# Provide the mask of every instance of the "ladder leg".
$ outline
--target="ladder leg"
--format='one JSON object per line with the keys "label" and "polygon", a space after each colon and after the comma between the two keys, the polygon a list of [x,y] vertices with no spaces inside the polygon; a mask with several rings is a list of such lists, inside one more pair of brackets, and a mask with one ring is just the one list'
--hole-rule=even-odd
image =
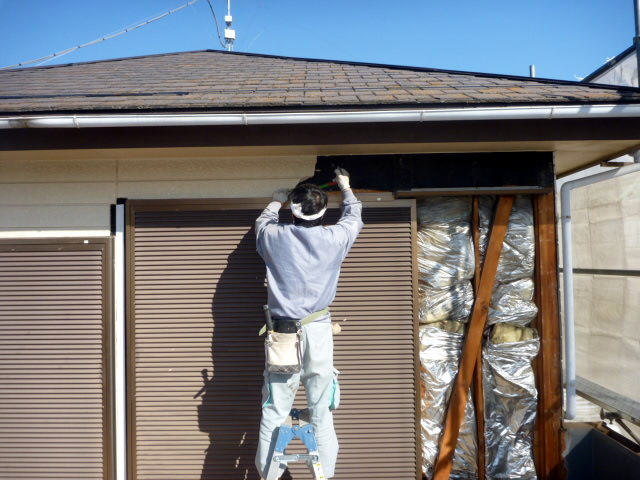
{"label": "ladder leg", "polygon": [[267,472],[265,480],[276,480],[280,475],[286,466],[286,463],[278,461],[276,458],[282,456],[287,446],[294,437],[295,435],[292,428],[287,425],[278,426],[278,432],[276,438],[276,444],[268,465]]}
{"label": "ladder leg", "polygon": [[311,455],[315,455],[319,460],[309,462],[309,467],[313,474],[313,480],[326,480],[319,457],[319,453],[317,451],[313,452],[310,452]]}
{"label": "ladder leg", "polygon": [[324,475],[320,459],[317,442],[315,435],[315,430],[312,424],[305,424],[299,428],[296,435],[300,438],[307,448],[312,459],[308,461],[308,465],[314,476],[314,480],[325,480],[326,478]]}

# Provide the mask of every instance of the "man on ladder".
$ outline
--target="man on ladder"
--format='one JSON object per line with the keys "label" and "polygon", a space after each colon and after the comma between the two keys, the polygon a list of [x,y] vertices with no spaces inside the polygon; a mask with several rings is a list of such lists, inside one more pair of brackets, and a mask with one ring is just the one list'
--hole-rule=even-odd
{"label": "man on ladder", "polygon": [[[296,347],[300,365],[290,373],[277,373],[269,366],[271,349],[267,348],[267,366],[264,373],[263,400],[258,449],[256,456],[256,465],[262,477],[266,478],[275,447],[275,440],[279,427],[284,424],[289,416],[300,381],[305,385],[310,419],[315,431],[320,461],[327,479],[333,477],[338,450],[338,443],[333,424],[331,405],[337,381],[333,366],[333,343],[331,321],[328,307],[334,299],[341,265],[363,226],[361,218],[362,206],[350,189],[348,172],[338,167],[335,180],[343,193],[342,214],[336,225],[322,227],[321,222],[327,206],[327,194],[315,185],[301,184],[290,192],[284,189],[274,192],[273,199],[255,222],[257,250],[265,262],[267,272],[268,310],[273,322],[267,327],[275,335],[296,333],[299,341]],[[279,224],[279,210],[286,201],[291,201],[293,224]],[[280,353],[276,350],[272,362],[277,365]],[[284,465],[279,465],[279,476],[283,473]]]}

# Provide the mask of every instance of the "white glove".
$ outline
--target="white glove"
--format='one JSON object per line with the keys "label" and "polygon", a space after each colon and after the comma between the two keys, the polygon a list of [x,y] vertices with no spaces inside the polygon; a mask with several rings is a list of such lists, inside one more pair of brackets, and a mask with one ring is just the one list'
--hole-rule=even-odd
{"label": "white glove", "polygon": [[346,190],[350,188],[349,173],[344,169],[339,167],[334,170],[334,172],[336,175],[334,181],[336,181],[339,187],[342,191]]}
{"label": "white glove", "polygon": [[273,192],[272,198],[274,202],[275,201],[282,203],[280,204],[285,204],[288,200],[289,195],[291,191],[291,189],[285,188],[280,188]]}

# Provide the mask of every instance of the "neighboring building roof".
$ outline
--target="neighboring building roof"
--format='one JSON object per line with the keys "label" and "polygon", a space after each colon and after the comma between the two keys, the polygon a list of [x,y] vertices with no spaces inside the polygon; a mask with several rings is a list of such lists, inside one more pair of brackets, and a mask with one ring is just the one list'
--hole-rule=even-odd
{"label": "neighboring building roof", "polygon": [[594,85],[565,81],[512,76],[336,61],[313,60],[219,51],[205,50],[62,65],[0,71],[0,113],[9,114],[55,112],[194,111],[247,110],[321,108],[369,108],[415,106],[431,108],[444,106],[578,104],[640,103],[640,89]]}
{"label": "neighboring building roof", "polygon": [[632,46],[622,52],[615,57],[609,60],[593,72],[588,75],[582,79],[582,82],[591,82],[595,80],[603,74],[613,68],[628,57],[635,54],[636,46]]}

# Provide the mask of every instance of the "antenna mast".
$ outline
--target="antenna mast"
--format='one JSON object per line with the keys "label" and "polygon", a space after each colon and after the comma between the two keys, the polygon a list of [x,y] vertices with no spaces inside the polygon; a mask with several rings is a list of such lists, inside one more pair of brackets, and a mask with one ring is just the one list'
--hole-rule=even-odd
{"label": "antenna mast", "polygon": [[225,44],[228,51],[233,51],[233,44],[236,38],[236,34],[235,30],[231,28],[232,24],[231,5],[231,0],[227,0],[227,14],[225,18],[226,27],[224,31],[225,40]]}

